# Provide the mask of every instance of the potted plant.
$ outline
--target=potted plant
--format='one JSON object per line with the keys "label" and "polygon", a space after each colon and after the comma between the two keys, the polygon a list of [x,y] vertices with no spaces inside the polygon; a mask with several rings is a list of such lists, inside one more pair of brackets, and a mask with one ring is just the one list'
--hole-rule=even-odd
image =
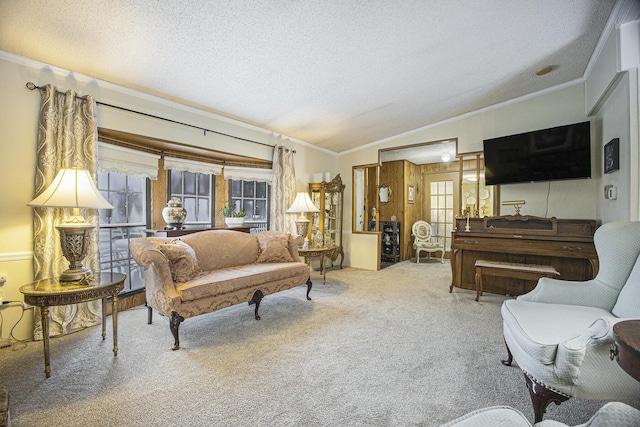
{"label": "potted plant", "polygon": [[228,205],[221,208],[219,210],[225,218],[225,222],[228,228],[237,227],[242,226],[244,222],[244,218],[246,214],[242,208],[236,212],[236,205],[234,201]]}

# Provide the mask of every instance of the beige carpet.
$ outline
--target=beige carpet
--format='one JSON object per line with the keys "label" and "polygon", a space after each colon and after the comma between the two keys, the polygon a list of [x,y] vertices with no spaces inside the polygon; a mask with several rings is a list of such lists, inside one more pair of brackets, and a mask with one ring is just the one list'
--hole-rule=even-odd
{"label": "beige carpet", "polygon": [[[146,325],[146,308],[129,309],[119,315],[119,356],[112,357],[110,317],[107,341],[101,341],[100,326],[51,341],[52,378],[44,379],[42,342],[31,342],[22,350],[0,349],[0,383],[9,387],[13,426],[55,425],[76,426],[434,426],[475,409],[493,405],[512,405],[532,419],[533,413],[520,369],[499,364],[505,353],[501,329],[500,306],[505,297],[485,293],[480,302],[474,302],[475,292],[456,289],[449,295],[450,264],[403,262],[378,272],[332,268],[327,273],[327,283],[314,271],[312,301],[305,301],[305,286],[265,297],[261,307],[262,321],[253,320],[253,308],[243,304],[185,321],[180,328],[182,349],[174,353],[167,319],[155,315],[153,325]],[[586,421],[603,403],[573,399],[559,406],[551,405],[546,418],[574,424]]]}

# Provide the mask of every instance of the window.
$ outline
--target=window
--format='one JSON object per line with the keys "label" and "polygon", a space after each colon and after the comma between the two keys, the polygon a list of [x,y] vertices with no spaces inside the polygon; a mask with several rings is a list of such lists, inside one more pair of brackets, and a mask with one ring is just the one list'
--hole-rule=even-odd
{"label": "window", "polygon": [[176,196],[182,201],[183,205],[187,212],[187,216],[184,224],[193,228],[210,228],[214,222],[214,217],[212,208],[214,197],[215,185],[213,185],[213,175],[209,174],[184,171],[169,170],[169,198]]}
{"label": "window", "polygon": [[230,199],[229,203],[235,203],[237,211],[241,208],[246,212],[245,223],[251,226],[253,231],[263,231],[268,229],[269,209],[269,200],[270,186],[267,182],[263,182],[243,180],[229,180],[229,191]]}
{"label": "window", "polygon": [[99,209],[99,239],[100,271],[113,271],[123,273],[127,275],[123,292],[134,291],[144,288],[143,268],[132,259],[129,249],[129,243],[131,239],[145,236],[148,200],[147,193],[147,185],[148,179],[139,177],[124,175],[112,172],[98,172],[98,187],[104,197],[113,205],[115,209]]}

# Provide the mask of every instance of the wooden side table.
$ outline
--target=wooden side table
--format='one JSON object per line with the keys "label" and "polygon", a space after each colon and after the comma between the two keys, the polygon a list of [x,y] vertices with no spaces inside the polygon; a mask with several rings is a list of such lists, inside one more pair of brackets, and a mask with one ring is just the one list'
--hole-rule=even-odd
{"label": "wooden side table", "polygon": [[305,262],[310,266],[310,259],[316,257],[320,257],[320,271],[323,275],[323,283],[327,284],[326,283],[326,277],[325,258],[331,254],[336,248],[320,247],[321,248],[300,249],[299,247],[298,251],[299,255],[305,258]]}
{"label": "wooden side table", "polygon": [[640,381],[640,320],[627,320],[616,323],[613,328],[613,337],[615,342],[611,346],[611,359],[615,359],[622,369],[638,381]]}
{"label": "wooden side table", "polygon": [[55,278],[36,281],[21,287],[20,292],[24,294],[24,299],[27,304],[40,307],[42,323],[45,365],[45,372],[46,378],[50,378],[49,331],[49,307],[79,303],[102,299],[102,339],[106,339],[106,297],[112,296],[113,353],[116,357],[118,351],[117,342],[117,304],[119,292],[123,289],[126,275],[120,273],[102,272],[94,275],[88,283],[74,282],[61,282]]}

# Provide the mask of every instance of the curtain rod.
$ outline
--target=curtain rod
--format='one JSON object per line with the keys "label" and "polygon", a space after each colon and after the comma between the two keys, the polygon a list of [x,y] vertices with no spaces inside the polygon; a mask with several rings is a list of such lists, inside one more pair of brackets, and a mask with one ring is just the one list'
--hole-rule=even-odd
{"label": "curtain rod", "polygon": [[[165,121],[201,130],[204,132],[204,137],[209,132],[243,141],[249,142],[273,148],[275,148],[275,146],[269,144],[248,139],[228,134],[213,130],[190,124],[142,112],[118,106],[97,101],[96,104],[129,112],[141,115],[148,117]],[[42,90],[44,86],[38,86],[31,82],[27,82],[26,87],[30,90],[36,90],[34,89]],[[297,150],[290,150],[295,154]]]}

